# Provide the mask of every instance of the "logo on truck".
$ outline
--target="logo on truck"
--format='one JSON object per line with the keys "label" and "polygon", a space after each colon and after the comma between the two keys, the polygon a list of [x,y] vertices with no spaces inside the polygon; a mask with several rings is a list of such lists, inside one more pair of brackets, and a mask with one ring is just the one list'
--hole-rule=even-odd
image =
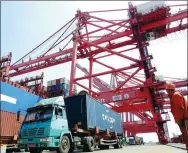
{"label": "logo on truck", "polygon": [[104,114],[102,114],[102,118],[105,122],[105,120],[113,124],[114,122],[115,124],[115,119]]}

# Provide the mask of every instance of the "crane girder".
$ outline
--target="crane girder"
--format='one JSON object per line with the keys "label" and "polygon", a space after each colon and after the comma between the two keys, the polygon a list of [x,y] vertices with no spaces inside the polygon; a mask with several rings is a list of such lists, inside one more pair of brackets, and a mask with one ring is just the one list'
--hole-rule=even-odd
{"label": "crane girder", "polygon": [[[19,75],[38,70],[46,68],[71,61],[72,57],[71,56],[67,58],[63,57],[62,59],[58,59],[53,62],[48,61],[51,60],[49,59],[60,57],[64,55],[72,54],[73,48],[71,48],[64,50],[60,50],[59,52],[53,53],[52,54],[39,57],[38,58],[23,62],[24,63],[19,63],[11,66],[11,70],[13,70],[10,74],[11,77]],[[181,20],[187,18],[187,14],[188,14],[187,10],[178,13],[170,16],[164,19],[143,25],[141,28],[143,32],[149,30],[158,26],[163,26],[161,25],[169,24],[172,22]],[[102,37],[99,39],[92,41],[89,43],[85,44],[82,43],[78,48],[79,51],[86,49],[92,46],[92,44],[100,45],[100,44],[108,42],[113,40],[132,35],[133,33],[131,29],[128,29],[128,30],[114,34],[106,36],[107,37]],[[172,28],[169,28],[164,31],[159,33],[159,38],[167,35],[167,34],[186,29],[188,26],[187,24],[183,24]],[[128,45],[134,44],[137,41],[133,38],[130,38],[132,39],[122,42],[116,42],[116,44],[111,45],[105,48],[109,49],[113,49]],[[84,55],[80,55],[79,54],[78,59],[87,58],[93,55],[99,54],[100,53],[105,51],[101,49],[97,49]],[[124,20],[125,24],[127,22],[132,22],[131,18],[128,20]],[[77,37],[80,39],[85,35],[81,35]],[[112,26],[114,26],[118,23],[113,23]],[[82,13],[83,17],[86,14]],[[99,29],[98,31],[102,30],[103,29]],[[96,31],[92,32],[95,33],[95,32]]]}

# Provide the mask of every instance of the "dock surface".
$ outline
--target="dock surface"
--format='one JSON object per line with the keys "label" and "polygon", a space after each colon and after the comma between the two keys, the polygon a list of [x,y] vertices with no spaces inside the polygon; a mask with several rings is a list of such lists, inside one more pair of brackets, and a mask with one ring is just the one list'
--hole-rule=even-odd
{"label": "dock surface", "polygon": [[[143,145],[139,146],[140,145],[132,146],[125,146],[121,149],[115,149],[111,148],[107,150],[103,150],[97,149],[93,152],[96,153],[94,152],[98,153],[188,153],[186,149],[185,150],[185,145],[183,144],[176,144],[160,145],[154,144],[150,145],[146,144],[147,145]],[[56,153],[54,150],[53,152],[47,151],[43,151],[43,153]],[[5,153],[5,148],[1,148],[1,153]],[[74,153],[82,153],[82,151],[80,150],[76,150],[78,151],[74,151]]]}

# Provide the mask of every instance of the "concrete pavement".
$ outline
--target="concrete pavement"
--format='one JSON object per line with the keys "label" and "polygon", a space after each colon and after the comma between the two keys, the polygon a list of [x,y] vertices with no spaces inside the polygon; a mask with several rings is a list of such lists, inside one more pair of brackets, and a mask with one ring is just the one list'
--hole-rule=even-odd
{"label": "concrete pavement", "polygon": [[[118,153],[186,153],[188,152],[184,149],[182,149],[174,147],[163,145],[144,145],[140,146],[136,145],[138,146],[125,146],[121,149],[115,149],[111,148],[108,150],[104,150],[96,149],[95,152],[98,153],[115,153],[113,152]],[[175,143],[174,146],[178,146],[183,148],[186,147],[182,144],[177,145]],[[1,148],[1,153],[5,153],[5,148]],[[44,151],[43,153],[56,153],[54,152]],[[80,153],[83,151],[78,151],[80,150],[73,152],[75,153]]]}

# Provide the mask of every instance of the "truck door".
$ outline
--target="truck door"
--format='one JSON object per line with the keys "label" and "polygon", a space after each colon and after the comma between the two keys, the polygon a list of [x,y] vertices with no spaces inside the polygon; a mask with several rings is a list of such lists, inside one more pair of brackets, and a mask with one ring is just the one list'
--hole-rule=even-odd
{"label": "truck door", "polygon": [[59,134],[63,131],[67,131],[68,129],[68,125],[65,112],[64,109],[64,108],[56,106],[55,109],[55,111],[54,116],[55,114],[55,119],[53,121],[52,128],[55,129],[57,130],[55,131]]}
{"label": "truck door", "polygon": [[68,125],[66,116],[64,108],[60,107],[56,107],[57,120],[58,124],[62,130],[68,130]]}

